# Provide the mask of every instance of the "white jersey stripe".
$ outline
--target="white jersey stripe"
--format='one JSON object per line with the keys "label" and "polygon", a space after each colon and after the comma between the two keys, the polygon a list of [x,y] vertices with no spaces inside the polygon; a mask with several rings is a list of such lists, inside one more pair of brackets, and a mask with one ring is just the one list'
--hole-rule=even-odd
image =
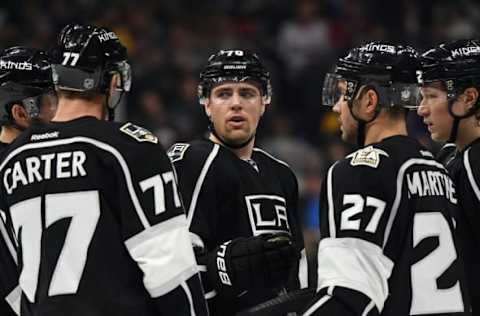
{"label": "white jersey stripe", "polygon": [[34,143],[29,143],[19,147],[12,151],[3,161],[0,166],[0,172],[4,168],[7,163],[15,156],[27,150],[41,148],[52,147],[77,143],[85,143],[90,144],[104,151],[111,153],[118,161],[122,169],[128,190],[130,197],[141,222],[146,229],[151,226],[140,204],[133,185],[130,171],[126,161],[118,150],[110,145],[105,143],[88,137],[79,136],[70,138],[49,141]]}
{"label": "white jersey stripe", "polygon": [[434,160],[425,159],[419,158],[412,158],[403,163],[399,170],[397,175],[396,188],[397,189],[395,199],[391,209],[390,215],[387,224],[384,237],[383,246],[384,248],[388,241],[391,230],[401,201],[403,185],[404,175],[407,169],[413,165],[417,164],[421,165],[434,166],[441,169],[445,170],[444,166],[440,163]]}
{"label": "white jersey stripe", "polygon": [[371,300],[369,304],[366,307],[363,313],[362,312],[362,316],[367,316],[373,308],[374,308],[375,304],[373,300]]}
{"label": "white jersey stripe", "polygon": [[208,171],[219,150],[220,146],[221,145],[215,144],[212,150],[208,156],[203,166],[197,181],[192,195],[192,199],[190,203],[187,218],[188,227],[190,227],[193,217],[198,199],[202,186]]}
{"label": "white jersey stripe", "polygon": [[336,163],[330,167],[328,171],[327,178],[327,192],[328,206],[329,228],[330,237],[335,239],[336,235],[335,217],[335,213],[333,197],[332,177],[333,169],[337,163]]}
{"label": "white jersey stripe", "polygon": [[190,307],[190,312],[191,316],[196,316],[195,310],[192,297],[191,292],[186,282],[182,282],[181,285],[182,288],[185,292],[186,296],[187,296]]}
{"label": "white jersey stripe", "polygon": [[4,219],[0,219],[0,232],[1,236],[0,238],[4,238],[3,239],[12,257],[15,262],[15,264],[19,264],[17,262],[17,253],[15,248],[8,234],[6,225],[5,224],[3,220]]}
{"label": "white jersey stripe", "polygon": [[467,174],[470,184],[478,200],[479,202],[480,200],[480,190],[475,180],[471,167],[469,157],[469,152],[471,148],[468,148],[464,154],[464,164]]}
{"label": "white jersey stripe", "polygon": [[302,316],[310,316],[331,298],[331,296],[327,295],[326,295],[322,297],[307,310],[303,314]]}
{"label": "white jersey stripe", "polygon": [[290,168],[290,166],[285,162],[281,160],[276,158],[267,152],[259,148],[254,147],[253,150],[254,151],[262,153],[275,161],[286,166]]}

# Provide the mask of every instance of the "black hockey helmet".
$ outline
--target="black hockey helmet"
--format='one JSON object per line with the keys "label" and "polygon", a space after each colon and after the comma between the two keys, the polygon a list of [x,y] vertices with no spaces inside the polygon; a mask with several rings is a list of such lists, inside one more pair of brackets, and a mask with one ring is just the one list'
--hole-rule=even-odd
{"label": "black hockey helmet", "polygon": [[126,49],[121,43],[119,39],[115,33],[106,28],[91,25],[69,24],[63,28],[58,37],[56,45],[52,52],[53,81],[57,89],[83,92],[88,91],[97,91],[104,94],[109,88],[110,83],[113,73],[119,73],[121,78],[121,83],[116,89],[123,92],[130,90],[131,82],[131,72]]}
{"label": "black hockey helmet", "polygon": [[448,142],[455,142],[457,136],[459,123],[461,119],[474,115],[480,107],[480,99],[476,103],[469,111],[462,115],[458,115],[453,112],[452,107],[454,102],[461,93],[468,87],[476,87],[480,90],[480,39],[464,39],[443,43],[426,51],[421,55],[422,71],[422,75],[419,82],[422,85],[427,85],[436,82],[440,82],[446,90],[447,96],[449,113],[454,119],[453,125]]}
{"label": "black hockey helmet", "polygon": [[[322,103],[332,107],[344,92],[350,108],[361,87],[370,86],[378,93],[380,106],[401,106],[407,108],[415,108],[419,95],[417,81],[417,74],[420,69],[419,57],[415,49],[409,46],[404,46],[383,42],[372,42],[350,50],[346,56],[338,59],[333,72],[326,75],[322,93]],[[346,92],[339,90],[339,81],[346,83]]]}
{"label": "black hockey helmet", "polygon": [[37,49],[20,46],[6,48],[0,54],[0,122],[4,124],[12,121],[10,110],[11,106],[16,103],[23,105],[30,117],[34,119],[38,118],[40,114],[40,109],[41,99],[43,95],[53,91],[52,76],[50,61],[45,51]]}
{"label": "black hockey helmet", "polygon": [[[469,86],[480,86],[480,40],[472,39],[468,40],[458,40],[441,44],[433,48],[428,50],[421,55],[422,69],[422,80],[421,84],[426,84],[438,81],[442,82],[447,92],[448,99],[455,99],[459,93]],[[480,102],[477,102],[477,107],[480,106]]]}
{"label": "black hockey helmet", "polygon": [[262,63],[257,55],[248,51],[232,49],[233,50],[221,50],[210,56],[206,65],[200,74],[200,82],[198,88],[198,94],[201,104],[204,104],[206,99],[208,98],[213,87],[227,81],[240,82],[251,81],[258,84],[266,104],[270,104],[272,92],[271,85],[270,74]]}

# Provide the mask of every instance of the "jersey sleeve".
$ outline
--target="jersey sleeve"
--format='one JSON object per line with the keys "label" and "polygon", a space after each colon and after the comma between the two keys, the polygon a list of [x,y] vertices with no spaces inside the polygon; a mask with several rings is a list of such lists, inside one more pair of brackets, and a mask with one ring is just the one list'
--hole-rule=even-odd
{"label": "jersey sleeve", "polygon": [[301,222],[302,222],[301,215],[299,211],[298,184],[297,178],[291,169],[288,169],[288,178],[290,179],[287,191],[287,209],[292,211],[288,215],[292,217],[288,221],[292,224],[291,231],[297,249],[300,255],[300,258],[292,270],[288,285],[288,290],[291,291],[296,289],[308,287],[308,270],[306,254],[304,246],[303,232]]}
{"label": "jersey sleeve", "polygon": [[125,244],[130,255],[144,273],[144,286],[155,301],[162,315],[176,314],[181,315],[207,315],[207,309],[203,297],[203,291],[199,277],[194,255],[189,236],[187,223],[172,165],[161,145],[157,144],[136,142],[131,140],[123,148],[124,160],[120,159],[116,176],[118,202],[117,206],[120,210],[120,217],[121,229]]}
{"label": "jersey sleeve", "polygon": [[207,269],[208,254],[216,250],[215,227],[217,210],[215,182],[210,181],[208,176],[219,150],[219,145],[216,144],[207,150],[205,150],[193,147],[189,144],[174,144],[169,150],[169,156],[174,166],[178,178],[179,186],[187,214],[187,220],[190,232],[191,239],[194,246],[199,269],[205,291],[205,298],[208,300],[214,298],[217,294],[208,276]]}
{"label": "jersey sleeve", "polygon": [[[465,187],[459,189],[464,191],[462,195],[463,199],[460,203],[470,223],[480,223],[480,212],[479,214],[480,206],[480,148],[473,147],[466,150],[463,157],[463,165],[466,175]],[[472,230],[477,232],[477,236],[480,241],[480,233],[475,229]]]}
{"label": "jersey sleeve", "polygon": [[[321,238],[318,251],[318,281],[317,288],[319,292],[312,306],[316,306],[309,315],[344,315],[334,308],[329,312],[332,305],[348,303],[356,305],[347,309],[356,311],[353,315],[369,315],[368,310],[377,310],[381,312],[388,295],[388,281],[394,265],[392,260],[385,255],[383,248],[389,215],[393,202],[395,190],[395,183],[388,158],[384,157],[376,157],[380,160],[377,165],[354,165],[354,161],[344,160],[337,163],[329,169],[323,184],[320,198],[321,220]],[[329,301],[328,305],[319,303],[324,301]]]}

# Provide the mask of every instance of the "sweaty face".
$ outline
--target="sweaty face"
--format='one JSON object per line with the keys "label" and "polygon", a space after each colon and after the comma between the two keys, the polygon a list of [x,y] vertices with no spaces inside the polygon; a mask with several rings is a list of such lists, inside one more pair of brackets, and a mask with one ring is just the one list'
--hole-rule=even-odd
{"label": "sweaty face", "polygon": [[338,101],[334,104],[333,111],[339,115],[339,120],[342,140],[346,142],[352,143],[356,142],[358,123],[353,117],[351,113],[346,100],[345,97],[347,86],[346,82],[342,80],[343,81],[339,81],[339,85],[338,88],[341,94]]}
{"label": "sweaty face", "polygon": [[438,141],[447,141],[450,136],[453,120],[448,111],[448,107],[447,94],[440,83],[434,83],[430,85],[422,87],[420,92],[422,97],[421,103],[417,109],[417,114],[423,117],[423,121],[427,126],[433,140]]}
{"label": "sweaty face", "polygon": [[265,107],[260,90],[255,85],[248,83],[224,83],[213,88],[205,105],[205,111],[213,124],[216,132],[222,139],[228,143],[238,145],[243,143],[252,137],[255,133],[261,116],[265,111]]}

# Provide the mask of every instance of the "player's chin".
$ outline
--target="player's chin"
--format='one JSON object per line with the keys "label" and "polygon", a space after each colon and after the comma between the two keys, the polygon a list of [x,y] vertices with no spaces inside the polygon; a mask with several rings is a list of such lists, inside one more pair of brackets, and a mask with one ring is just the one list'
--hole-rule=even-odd
{"label": "player's chin", "polygon": [[440,142],[446,142],[448,139],[449,138],[448,135],[444,135],[441,133],[436,132],[432,132],[431,134],[431,138],[433,141]]}
{"label": "player's chin", "polygon": [[251,138],[252,133],[245,131],[236,130],[231,132],[230,132],[227,138],[229,142],[229,143],[237,145],[243,144]]}

